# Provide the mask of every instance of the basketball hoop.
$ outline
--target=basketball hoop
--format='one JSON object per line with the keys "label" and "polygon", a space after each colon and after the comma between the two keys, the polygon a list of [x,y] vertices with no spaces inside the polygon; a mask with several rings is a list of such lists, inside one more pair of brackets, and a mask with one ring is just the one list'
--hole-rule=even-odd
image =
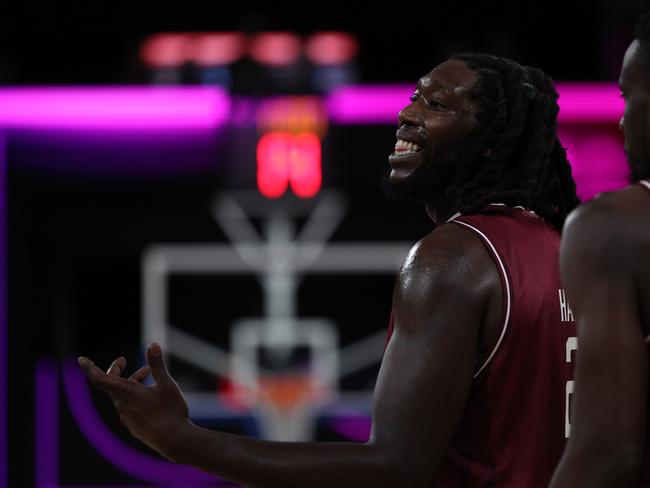
{"label": "basketball hoop", "polygon": [[315,385],[314,379],[307,375],[275,375],[261,378],[258,380],[258,393],[257,398],[259,403],[267,405],[278,411],[285,412],[289,414],[306,403],[312,402],[322,395],[319,394],[319,390]]}
{"label": "basketball hoop", "polygon": [[325,398],[323,389],[319,387],[311,376],[303,374],[295,375],[284,374],[262,377],[258,381],[256,408],[259,413],[264,437],[273,440],[284,440],[303,441],[311,438],[315,427],[315,406]]}

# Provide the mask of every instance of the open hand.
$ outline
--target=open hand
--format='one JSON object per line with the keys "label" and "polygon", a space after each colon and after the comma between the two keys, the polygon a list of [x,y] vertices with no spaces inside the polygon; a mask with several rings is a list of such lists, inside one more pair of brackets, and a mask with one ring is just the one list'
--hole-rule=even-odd
{"label": "open hand", "polygon": [[[184,431],[190,423],[188,419],[189,414],[187,404],[178,386],[169,373],[164,363],[160,346],[154,342],[147,348],[147,363],[127,379],[122,375],[126,367],[126,359],[122,357],[115,359],[106,374],[87,358],[80,357],[78,362],[93,385],[107,392],[112,400],[121,422],[133,436],[164,456],[172,458],[172,452],[181,439]],[[151,387],[143,384],[150,373],[155,382]]]}

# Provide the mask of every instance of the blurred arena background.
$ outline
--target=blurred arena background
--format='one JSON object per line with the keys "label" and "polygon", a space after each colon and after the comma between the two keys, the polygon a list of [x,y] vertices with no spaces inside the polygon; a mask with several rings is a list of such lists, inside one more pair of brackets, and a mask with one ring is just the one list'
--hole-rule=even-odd
{"label": "blurred arena background", "polygon": [[519,2],[513,5],[470,7],[444,2],[387,5],[364,3],[338,8],[328,3],[260,10],[185,3],[136,8],[95,2],[76,8],[30,3],[0,8],[0,158],[2,286],[0,296],[0,487],[229,486],[162,460],[129,437],[104,395],[88,388],[74,358],[82,353],[104,367],[123,354],[133,369],[143,363],[143,347],[154,339],[163,345],[172,372],[187,395],[193,420],[206,427],[277,440],[367,440],[371,395],[383,350],[395,272],[409,247],[433,227],[421,208],[386,201],[379,186],[394,144],[398,110],[407,104],[417,79],[454,52],[483,51],[542,68],[556,80],[561,97],[560,130],[583,198],[626,185],[626,166],[617,124],[623,110],[615,79],[636,18],[647,6],[645,1],[603,1],[597,2]]}

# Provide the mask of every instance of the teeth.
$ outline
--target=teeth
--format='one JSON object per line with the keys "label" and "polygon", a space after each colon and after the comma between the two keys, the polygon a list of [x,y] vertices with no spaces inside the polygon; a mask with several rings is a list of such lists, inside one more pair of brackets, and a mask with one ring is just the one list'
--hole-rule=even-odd
{"label": "teeth", "polygon": [[406,153],[410,153],[418,151],[421,148],[417,144],[400,139],[398,139],[395,148],[395,152]]}

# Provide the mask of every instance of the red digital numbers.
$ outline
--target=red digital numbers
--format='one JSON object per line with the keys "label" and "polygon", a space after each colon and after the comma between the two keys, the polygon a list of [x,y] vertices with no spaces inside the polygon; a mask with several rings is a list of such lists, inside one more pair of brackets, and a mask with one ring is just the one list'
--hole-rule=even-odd
{"label": "red digital numbers", "polygon": [[285,194],[289,185],[295,195],[301,198],[311,198],[319,192],[322,182],[321,149],[321,142],[317,135],[310,132],[295,133],[285,132],[270,132],[261,137],[257,146],[257,185],[261,194],[268,198],[278,198]]}

